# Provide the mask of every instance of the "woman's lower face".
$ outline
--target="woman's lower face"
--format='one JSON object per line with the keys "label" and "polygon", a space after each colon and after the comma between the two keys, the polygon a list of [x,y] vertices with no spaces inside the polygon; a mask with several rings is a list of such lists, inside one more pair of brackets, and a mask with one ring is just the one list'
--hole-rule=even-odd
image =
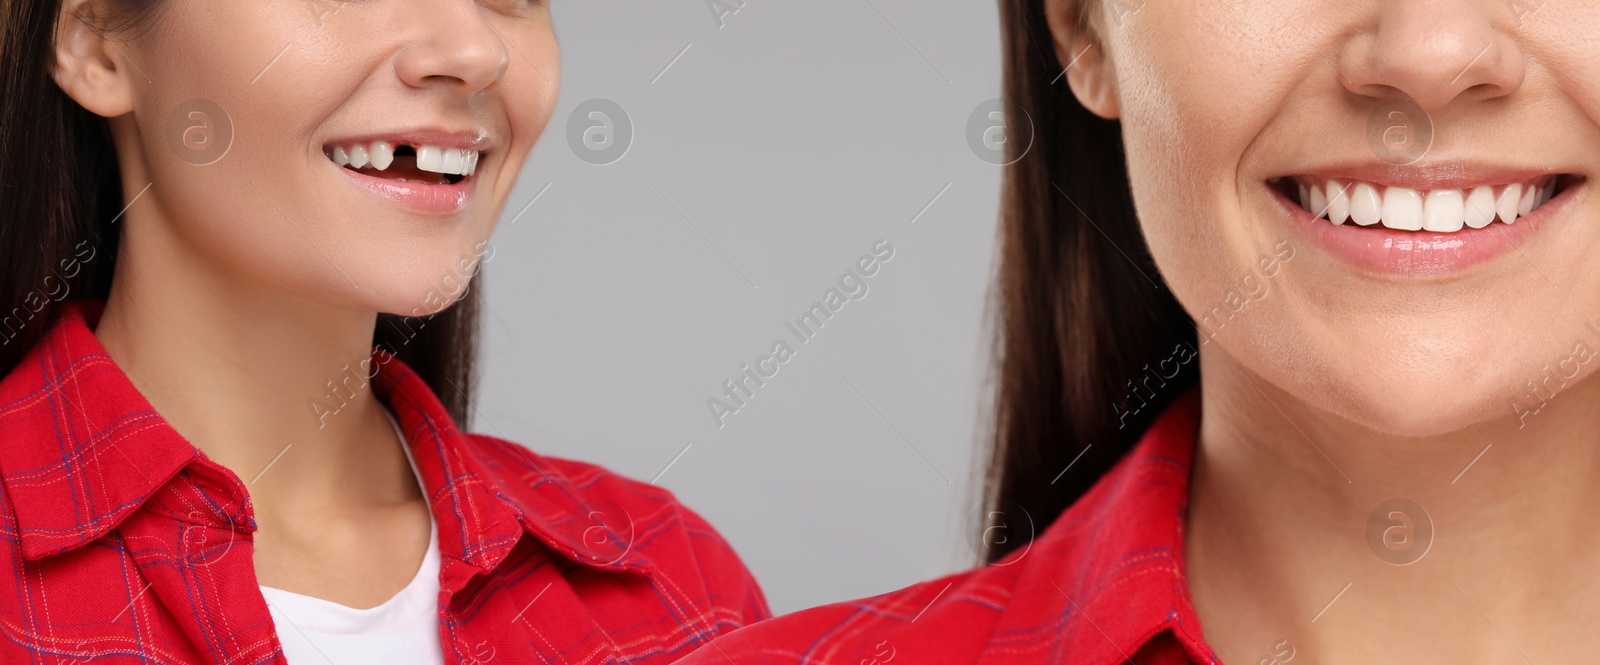
{"label": "woman's lower face", "polygon": [[277,285],[304,297],[340,306],[422,315],[442,310],[460,293],[443,293],[482,252],[526,158],[551,116],[559,85],[559,58],[547,2],[528,0],[441,3],[424,0],[315,0],[220,4],[203,0],[164,0],[148,30],[126,36],[118,48],[128,64],[133,116],[119,119],[129,154],[123,165],[125,185],[135,191],[150,183],[148,214],[160,233],[240,280]]}
{"label": "woman's lower face", "polygon": [[[1420,2],[1397,5],[1304,0],[1285,4],[1206,3],[1181,9],[1148,4],[1117,23],[1113,3],[1105,3],[1109,75],[1116,80],[1131,178],[1144,232],[1163,274],[1208,341],[1295,398],[1373,430],[1408,436],[1438,435],[1491,421],[1513,423],[1537,402],[1527,384],[1574,353],[1577,342],[1598,345],[1586,322],[1599,316],[1600,280],[1593,266],[1600,237],[1589,182],[1600,146],[1600,50],[1583,29],[1600,18],[1600,9],[1583,3]],[[1263,259],[1293,253],[1271,277],[1262,272]],[[1593,368],[1570,362],[1562,380],[1578,381]]]}

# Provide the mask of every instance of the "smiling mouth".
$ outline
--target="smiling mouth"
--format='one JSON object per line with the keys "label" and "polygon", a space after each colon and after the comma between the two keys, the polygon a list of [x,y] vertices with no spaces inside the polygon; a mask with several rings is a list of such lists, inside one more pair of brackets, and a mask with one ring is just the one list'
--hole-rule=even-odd
{"label": "smiling mouth", "polygon": [[1274,178],[1268,181],[1269,187],[1316,218],[1340,225],[1349,222],[1358,227],[1381,227],[1394,230],[1439,233],[1456,233],[1466,228],[1480,229],[1493,224],[1509,224],[1539,208],[1583,179],[1579,174],[1544,175],[1522,182],[1483,184],[1467,188],[1423,190],[1384,185],[1358,180],[1300,176]]}
{"label": "smiling mouth", "polygon": [[336,165],[370,177],[401,182],[441,185],[454,185],[474,175],[481,155],[480,151],[429,145],[416,145],[383,141],[370,141],[342,145],[330,144],[323,147],[324,154]]}

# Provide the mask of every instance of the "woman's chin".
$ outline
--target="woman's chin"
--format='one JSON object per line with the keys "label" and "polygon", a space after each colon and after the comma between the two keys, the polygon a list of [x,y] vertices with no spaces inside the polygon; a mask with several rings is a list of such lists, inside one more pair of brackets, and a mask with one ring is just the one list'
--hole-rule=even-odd
{"label": "woman's chin", "polygon": [[420,300],[396,301],[392,307],[378,307],[380,312],[417,318],[425,318],[434,316],[446,310],[458,300],[462,293],[451,294],[441,291],[436,297],[426,297]]}
{"label": "woman's chin", "polygon": [[1514,384],[1508,379],[1500,390],[1471,389],[1481,380],[1469,377],[1422,380],[1373,381],[1368,379],[1347,383],[1350,392],[1339,398],[1325,401],[1323,408],[1374,432],[1393,437],[1414,438],[1440,437],[1473,429],[1509,422],[1511,427],[1517,427],[1517,414],[1513,409],[1514,397],[1509,390]]}

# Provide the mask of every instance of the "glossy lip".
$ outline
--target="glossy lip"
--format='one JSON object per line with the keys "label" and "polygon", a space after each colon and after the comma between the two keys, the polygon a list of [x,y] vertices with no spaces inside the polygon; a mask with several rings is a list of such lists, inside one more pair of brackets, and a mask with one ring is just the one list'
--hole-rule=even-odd
{"label": "glossy lip", "polygon": [[330,160],[325,163],[331,168],[345,175],[351,182],[384,199],[410,212],[427,216],[444,216],[456,214],[466,209],[471,202],[476,188],[477,175],[466,176],[454,184],[432,184],[417,182],[403,182],[370,176],[349,168],[339,166]]}
{"label": "glossy lip", "polygon": [[[1465,228],[1453,233],[1396,230],[1378,225],[1365,227],[1349,222],[1339,225],[1312,215],[1275,186],[1265,183],[1272,199],[1305,238],[1341,260],[1369,273],[1406,277],[1446,277],[1520,249],[1528,238],[1560,214],[1585,190],[1589,180],[1580,174],[1565,173],[1558,192],[1547,202],[1511,224],[1496,221],[1480,229]],[[1376,169],[1314,170],[1298,175],[1368,181],[1377,184],[1427,190],[1516,183],[1553,173],[1512,169],[1476,169],[1454,165],[1429,169]]]}
{"label": "glossy lip", "polygon": [[429,216],[445,216],[461,212],[471,203],[477,180],[476,174],[465,176],[454,184],[431,184],[416,182],[405,182],[372,176],[335,164],[331,157],[333,147],[384,140],[394,145],[418,146],[423,145],[479,151],[480,167],[486,166],[485,157],[495,148],[488,132],[482,129],[466,130],[448,130],[436,127],[418,127],[341,137],[324,143],[323,150],[330,166],[345,174],[353,183],[402,208],[414,213]]}

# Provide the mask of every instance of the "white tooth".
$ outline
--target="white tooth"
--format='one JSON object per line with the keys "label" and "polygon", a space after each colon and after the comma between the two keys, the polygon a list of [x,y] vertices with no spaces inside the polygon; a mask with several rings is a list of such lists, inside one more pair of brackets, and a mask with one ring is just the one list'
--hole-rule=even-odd
{"label": "white tooth", "polygon": [[1357,183],[1352,190],[1350,209],[1351,219],[1361,226],[1369,226],[1378,222],[1383,216],[1383,201],[1373,185],[1366,183]]}
{"label": "white tooth", "polygon": [[1538,194],[1538,190],[1531,185],[1525,186],[1520,200],[1518,206],[1519,215],[1526,216],[1535,206],[1535,200]]}
{"label": "white tooth", "polygon": [[1464,224],[1469,227],[1476,229],[1485,227],[1495,219],[1495,204],[1492,186],[1480,186],[1473,189],[1465,201]]}
{"label": "white tooth", "polygon": [[1496,200],[1496,207],[1497,213],[1502,222],[1509,224],[1513,223],[1518,216],[1519,202],[1522,192],[1522,184],[1512,184],[1506,186]]}
{"label": "white tooth", "polygon": [[392,164],[394,157],[394,147],[390,143],[383,141],[373,141],[368,149],[371,166],[378,170],[385,170]]}
{"label": "white tooth", "polygon": [[418,169],[425,171],[438,173],[443,172],[444,155],[442,147],[421,145],[416,147],[416,164]]}
{"label": "white tooth", "polygon": [[335,164],[342,167],[350,164],[350,159],[348,154],[343,147],[336,146],[333,150],[333,160]]}
{"label": "white tooth", "polygon": [[1309,193],[1307,185],[1302,183],[1298,185],[1298,202],[1304,210],[1306,208],[1309,212]]}
{"label": "white tooth", "polygon": [[1327,209],[1328,205],[1324,187],[1320,186],[1310,187],[1310,212],[1315,217],[1321,217]]}
{"label": "white tooth", "polygon": [[1538,205],[1542,205],[1547,202],[1553,197],[1555,180],[1553,178],[1541,188],[1538,203]]}
{"label": "white tooth", "polygon": [[1337,225],[1342,224],[1347,220],[1350,214],[1350,199],[1347,191],[1350,186],[1335,180],[1331,180],[1326,183],[1326,197],[1328,201],[1328,219]]}
{"label": "white tooth", "polygon": [[443,163],[441,173],[456,175],[462,175],[464,158],[462,150],[452,148],[443,150]]}
{"label": "white tooth", "polygon": [[351,166],[358,169],[366,166],[369,162],[369,158],[366,147],[358,144],[359,145],[352,146],[349,153]]}
{"label": "white tooth", "polygon": [[1416,231],[1422,229],[1422,198],[1419,192],[1412,189],[1392,186],[1387,188],[1383,196],[1382,215],[1382,222],[1385,227],[1398,230]]}
{"label": "white tooth", "polygon": [[1460,190],[1447,189],[1428,192],[1424,199],[1422,212],[1424,230],[1436,232],[1454,232],[1463,228],[1465,216],[1463,195]]}
{"label": "white tooth", "polygon": [[475,173],[479,158],[481,153],[477,151],[470,151],[468,154],[468,161],[466,167],[466,175],[474,175]]}

